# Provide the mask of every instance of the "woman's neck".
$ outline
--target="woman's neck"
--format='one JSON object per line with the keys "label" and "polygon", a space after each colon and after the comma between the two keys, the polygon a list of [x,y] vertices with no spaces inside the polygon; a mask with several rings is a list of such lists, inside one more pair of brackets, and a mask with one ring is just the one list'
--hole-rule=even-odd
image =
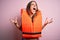
{"label": "woman's neck", "polygon": [[29,13],[30,17],[34,16],[36,13],[30,13],[32,12]]}

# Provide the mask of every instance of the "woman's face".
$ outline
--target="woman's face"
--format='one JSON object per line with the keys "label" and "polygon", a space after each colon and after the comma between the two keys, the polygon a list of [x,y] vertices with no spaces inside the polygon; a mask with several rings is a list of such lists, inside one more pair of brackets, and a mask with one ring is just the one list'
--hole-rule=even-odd
{"label": "woman's face", "polygon": [[34,14],[36,13],[37,7],[36,2],[32,2],[30,8],[31,13]]}

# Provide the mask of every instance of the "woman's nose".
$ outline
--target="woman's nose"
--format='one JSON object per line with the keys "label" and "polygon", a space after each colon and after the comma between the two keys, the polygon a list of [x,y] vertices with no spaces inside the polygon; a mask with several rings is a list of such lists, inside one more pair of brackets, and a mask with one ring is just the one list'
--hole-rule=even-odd
{"label": "woman's nose", "polygon": [[34,7],[36,7],[35,4]]}

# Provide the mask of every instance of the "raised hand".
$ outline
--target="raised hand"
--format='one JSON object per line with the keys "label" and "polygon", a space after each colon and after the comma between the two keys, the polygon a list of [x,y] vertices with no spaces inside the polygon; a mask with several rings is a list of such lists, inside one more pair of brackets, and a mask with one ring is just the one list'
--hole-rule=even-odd
{"label": "raised hand", "polygon": [[42,27],[42,29],[48,24],[52,23],[53,22],[53,18],[50,19],[46,18],[45,22]]}
{"label": "raised hand", "polygon": [[18,23],[17,18],[17,17],[13,19],[11,17],[10,21],[15,24],[16,23]]}
{"label": "raised hand", "polygon": [[11,17],[10,21],[15,24],[15,25],[19,30],[20,28],[20,27],[17,20],[17,18],[16,16],[13,20]]}
{"label": "raised hand", "polygon": [[53,18],[50,19],[46,18],[45,23],[48,24],[49,24],[53,22]]}

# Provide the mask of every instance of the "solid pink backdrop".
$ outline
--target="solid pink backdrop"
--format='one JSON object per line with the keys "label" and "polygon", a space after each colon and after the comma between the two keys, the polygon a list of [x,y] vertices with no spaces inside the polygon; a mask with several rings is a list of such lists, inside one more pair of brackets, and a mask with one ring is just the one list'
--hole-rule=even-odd
{"label": "solid pink backdrop", "polygon": [[[14,24],[9,21],[10,18],[13,18],[17,16],[20,17],[20,9],[22,8],[26,8],[27,3],[32,0],[0,0],[0,37],[2,40],[6,40],[4,39],[9,40],[9,39],[12,40],[20,40],[21,36],[20,38],[21,34],[20,36],[21,32],[22,31],[20,31],[16,28]],[[60,40],[60,0],[34,0],[37,2],[39,10],[41,10],[42,14],[42,18],[43,22],[42,20],[43,24],[46,17],[50,18],[54,18],[53,19],[54,22],[50,24],[47,25],[42,31],[42,37],[38,39],[43,40]],[[20,19],[18,20],[19,22],[20,24]]]}

